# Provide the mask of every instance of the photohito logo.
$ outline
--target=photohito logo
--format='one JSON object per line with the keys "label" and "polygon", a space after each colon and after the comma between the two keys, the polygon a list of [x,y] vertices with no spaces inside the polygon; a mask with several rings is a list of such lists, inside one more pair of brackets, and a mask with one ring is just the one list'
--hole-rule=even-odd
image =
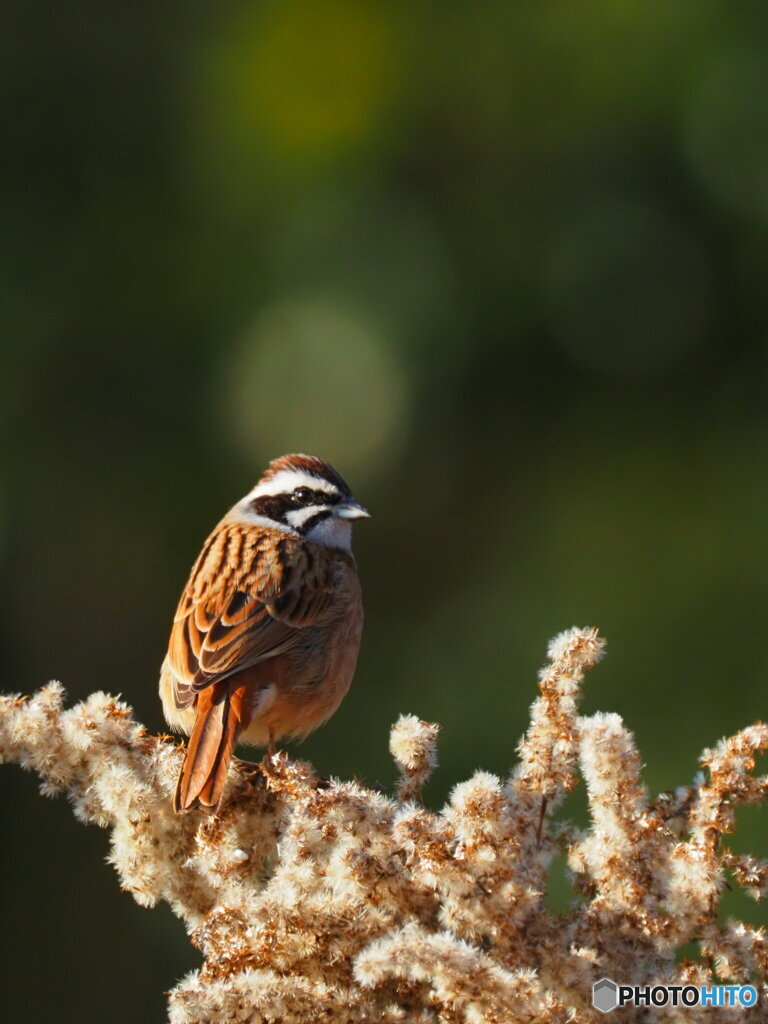
{"label": "photohito logo", "polygon": [[593,1006],[601,1012],[606,1013],[628,1004],[653,1007],[679,1006],[692,1007],[751,1007],[757,1002],[757,989],[752,986],[723,985],[715,986],[686,986],[674,985],[638,986],[620,985],[606,977],[593,984]]}

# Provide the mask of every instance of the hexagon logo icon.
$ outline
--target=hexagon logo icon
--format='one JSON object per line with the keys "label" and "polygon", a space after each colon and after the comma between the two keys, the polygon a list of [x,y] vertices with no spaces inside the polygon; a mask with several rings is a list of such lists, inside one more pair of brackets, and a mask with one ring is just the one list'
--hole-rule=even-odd
{"label": "hexagon logo icon", "polygon": [[618,985],[609,979],[604,978],[593,984],[593,1006],[601,1012],[606,1013],[614,1009],[618,1003]]}

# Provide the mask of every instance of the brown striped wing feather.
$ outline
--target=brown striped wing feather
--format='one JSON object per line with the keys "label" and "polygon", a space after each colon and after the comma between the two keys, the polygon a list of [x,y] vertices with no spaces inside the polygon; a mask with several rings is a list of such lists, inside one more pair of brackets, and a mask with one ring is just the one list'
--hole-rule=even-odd
{"label": "brown striped wing feather", "polygon": [[301,629],[316,623],[332,603],[333,567],[330,555],[323,549],[310,548],[301,538],[225,520],[209,538],[190,576],[174,620],[168,652],[174,675],[174,696],[177,708],[189,707],[199,691],[239,671],[291,649],[300,637]]}

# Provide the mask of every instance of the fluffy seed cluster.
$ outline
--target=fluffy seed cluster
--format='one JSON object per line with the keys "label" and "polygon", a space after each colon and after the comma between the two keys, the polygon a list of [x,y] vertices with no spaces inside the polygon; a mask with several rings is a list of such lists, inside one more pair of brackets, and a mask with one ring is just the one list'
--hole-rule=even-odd
{"label": "fluffy seed cluster", "polygon": [[[393,728],[390,747],[401,774],[393,797],[351,782],[319,783],[310,766],[278,754],[259,768],[236,762],[218,816],[175,815],[170,804],[182,753],[172,738],[148,735],[124,704],[100,692],[64,711],[62,688],[53,682],[31,698],[0,697],[0,758],[39,773],[43,794],[67,793],[78,818],[111,829],[111,858],[123,886],[145,907],[165,899],[184,922],[204,961],[169,993],[171,1024],[351,1022],[561,1024],[605,1019],[591,1007],[592,983],[605,976],[627,984],[753,983],[760,993],[753,1009],[621,1009],[622,1020],[707,1021],[763,1022],[768,1004],[768,940],[761,929],[718,919],[718,898],[729,879],[759,900],[768,894],[768,864],[731,852],[722,840],[733,830],[735,805],[765,801],[768,781],[753,774],[755,754],[768,748],[768,726],[755,724],[703,753],[703,771],[693,784],[651,800],[643,787],[633,737],[613,713],[579,718],[577,704],[584,672],[600,658],[604,645],[594,629],[571,629],[553,640],[517,765],[506,782],[483,771],[455,787],[447,806],[437,813],[424,809],[419,792],[436,764],[436,726],[405,715]],[[592,826],[583,832],[553,819],[553,813],[581,776],[587,787]],[[556,914],[546,903],[553,858],[566,855],[575,895],[570,910]],[[694,959],[679,960],[678,949],[694,943]]]}

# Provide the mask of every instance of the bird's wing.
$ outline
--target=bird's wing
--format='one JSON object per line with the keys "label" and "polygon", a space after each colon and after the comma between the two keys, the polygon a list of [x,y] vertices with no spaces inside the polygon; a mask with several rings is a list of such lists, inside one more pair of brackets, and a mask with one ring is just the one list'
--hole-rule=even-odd
{"label": "bird's wing", "polygon": [[331,604],[333,595],[333,564],[325,549],[309,549],[304,540],[272,530],[256,529],[225,521],[208,540],[191,574],[176,615],[169,643],[168,657],[174,678],[174,698],[178,708],[190,706],[199,690],[251,666],[291,649],[300,639],[302,629],[317,623]]}

